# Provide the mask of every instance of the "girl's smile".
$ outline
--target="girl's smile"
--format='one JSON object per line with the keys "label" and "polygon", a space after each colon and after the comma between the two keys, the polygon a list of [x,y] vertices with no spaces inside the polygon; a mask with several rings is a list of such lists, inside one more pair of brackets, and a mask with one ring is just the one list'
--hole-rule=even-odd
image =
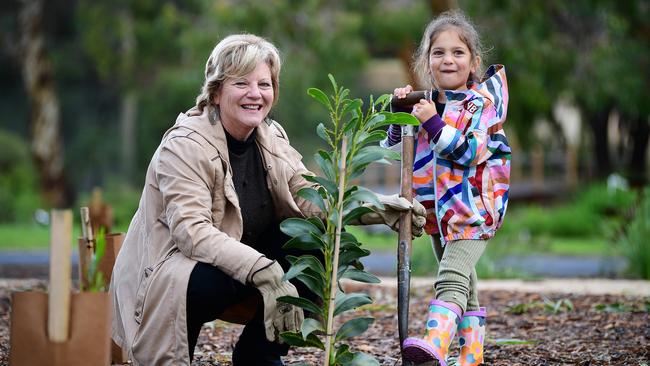
{"label": "girl's smile", "polygon": [[466,86],[470,73],[476,71],[476,66],[479,62],[473,62],[470,50],[460,37],[456,29],[453,27],[443,31],[436,37],[431,46],[429,54],[429,64],[430,72],[437,86],[441,90],[467,90]]}

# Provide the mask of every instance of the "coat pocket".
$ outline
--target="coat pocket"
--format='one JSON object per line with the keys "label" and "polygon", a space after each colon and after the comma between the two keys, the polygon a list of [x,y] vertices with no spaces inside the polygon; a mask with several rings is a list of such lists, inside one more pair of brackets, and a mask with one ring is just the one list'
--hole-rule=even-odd
{"label": "coat pocket", "polygon": [[136,298],[134,316],[135,321],[139,324],[142,322],[143,312],[144,307],[146,298],[150,288],[152,280],[157,272],[160,268],[174,253],[179,250],[176,248],[172,248],[168,253],[162,260],[158,262],[154,265],[146,267],[142,272],[140,282],[136,294]]}

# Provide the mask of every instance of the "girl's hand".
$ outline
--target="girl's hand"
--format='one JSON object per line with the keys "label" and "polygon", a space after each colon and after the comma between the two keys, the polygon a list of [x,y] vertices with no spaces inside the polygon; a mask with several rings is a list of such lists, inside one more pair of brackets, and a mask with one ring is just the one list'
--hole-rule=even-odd
{"label": "girl's hand", "polygon": [[405,87],[401,88],[395,88],[394,91],[394,97],[395,95],[398,99],[405,98],[407,94],[413,91],[413,89],[411,85],[406,85]]}
{"label": "girl's hand", "polygon": [[434,102],[425,99],[421,99],[419,103],[418,103],[413,106],[413,110],[411,114],[417,118],[422,124],[427,121],[431,118],[438,113]]}

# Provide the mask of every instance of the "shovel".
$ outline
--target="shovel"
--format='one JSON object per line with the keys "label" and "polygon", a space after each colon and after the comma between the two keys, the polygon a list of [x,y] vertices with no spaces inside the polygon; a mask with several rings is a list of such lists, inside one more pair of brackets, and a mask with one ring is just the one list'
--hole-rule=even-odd
{"label": "shovel", "polygon": [[[409,295],[410,287],[410,258],[412,242],[411,217],[411,212],[407,211],[401,215],[399,224],[398,245],[398,271],[397,275],[398,279],[398,330],[401,350],[404,341],[408,336]],[[414,126],[402,126],[402,150],[400,192],[400,196],[411,202],[413,198],[412,189],[413,166],[414,160]],[[430,91],[414,91],[399,99],[394,97],[391,100],[391,108],[411,106],[416,103],[421,99],[430,99]]]}

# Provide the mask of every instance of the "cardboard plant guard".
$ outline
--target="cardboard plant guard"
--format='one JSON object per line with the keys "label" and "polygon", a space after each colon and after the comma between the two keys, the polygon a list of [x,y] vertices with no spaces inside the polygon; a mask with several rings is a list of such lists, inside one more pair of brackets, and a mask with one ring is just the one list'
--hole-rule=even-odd
{"label": "cardboard plant guard", "polygon": [[[93,234],[93,228],[88,207],[80,207],[82,237],[78,238],[79,260],[79,276],[81,288],[85,289],[89,288],[89,283],[87,273],[95,251],[95,238]],[[115,261],[125,237],[125,233],[113,233],[105,235],[105,248],[104,255],[101,257],[97,266],[97,270],[103,274],[106,287],[110,282]],[[121,364],[128,362],[128,355],[115,342],[111,341],[111,362]]]}
{"label": "cardboard plant guard", "polygon": [[104,292],[71,294],[71,243],[72,215],[70,211],[52,211],[50,266],[50,285],[49,294],[38,292],[13,293],[12,299],[10,364],[15,366],[30,365],[78,366],[93,365],[110,365],[110,310],[108,293]]}

